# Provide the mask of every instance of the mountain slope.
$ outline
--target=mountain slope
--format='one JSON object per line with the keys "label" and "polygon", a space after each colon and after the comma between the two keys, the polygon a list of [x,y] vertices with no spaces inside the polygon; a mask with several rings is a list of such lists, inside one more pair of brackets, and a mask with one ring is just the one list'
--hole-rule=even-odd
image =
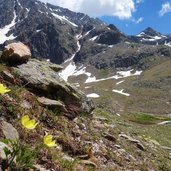
{"label": "mountain slope", "polygon": [[[25,64],[14,67],[10,67],[0,63],[0,82],[11,91],[0,96],[0,107],[1,111],[0,122],[0,170],[10,169],[15,171],[24,170],[43,170],[58,171],[85,170],[89,171],[106,170],[119,170],[117,171],[130,170],[169,170],[170,166],[169,146],[171,142],[169,141],[170,129],[170,125],[156,125],[159,123],[167,121],[170,117],[160,117],[147,114],[136,114],[136,119],[128,114],[126,120],[108,109],[97,107],[92,114],[79,111],[75,116],[75,110],[79,110],[81,106],[77,106],[79,102],[83,103],[86,110],[88,106],[92,108],[91,103],[82,93],[64,81],[60,78],[57,71],[60,67],[49,62],[32,59]],[[22,118],[27,115],[37,123],[35,128],[30,131],[27,124],[23,124]],[[44,140],[45,134],[52,136],[56,146],[52,147],[47,145]],[[137,122],[148,124],[144,129]],[[5,151],[8,157],[4,156]],[[60,109],[65,109],[66,106],[67,111]],[[149,123],[154,125],[148,125]],[[3,151],[4,146],[6,147]]]}
{"label": "mountain slope", "polygon": [[[127,36],[122,33],[113,25],[108,26],[98,19],[91,18],[85,14],[72,12],[70,10],[33,0],[28,1],[26,0],[10,0],[8,1],[0,0],[2,12],[0,16],[2,21],[0,33],[1,35],[1,43],[2,47],[11,41],[21,41],[27,44],[31,49],[33,56],[40,58],[50,59],[50,61],[64,65],[64,69],[60,74],[61,77],[70,82],[78,86],[85,88],[89,84],[102,84],[104,80],[112,81],[114,79],[118,79],[133,75],[137,72],[142,77],[144,72],[151,69],[165,61],[170,60],[171,55],[170,40],[170,35],[162,35],[151,28],[147,28],[137,36]],[[124,91],[110,86],[108,91],[116,93],[117,91],[123,95]],[[134,83],[130,83],[130,87],[134,88]],[[122,85],[127,84],[123,82]],[[167,84],[170,83],[166,81]]]}
{"label": "mountain slope", "polygon": [[[86,24],[90,22],[92,26],[93,25],[103,24],[101,21],[91,18],[86,15],[79,13],[75,13],[65,9],[48,4],[47,5],[38,1],[30,0],[32,1],[20,0],[13,0],[7,1],[0,0],[1,5],[0,9],[6,9],[1,11],[0,16],[2,21],[0,27],[2,28],[1,33],[2,34],[4,33],[4,39],[0,43],[3,44],[7,40],[18,40],[23,42],[29,45],[34,56],[44,58],[50,58],[53,62],[57,63],[61,63],[65,60],[75,52],[77,48],[76,39],[75,37],[78,32],[80,32],[80,26]],[[14,21],[13,24],[9,25],[11,21]],[[8,27],[8,30],[4,27]],[[5,33],[4,28],[6,31]]]}

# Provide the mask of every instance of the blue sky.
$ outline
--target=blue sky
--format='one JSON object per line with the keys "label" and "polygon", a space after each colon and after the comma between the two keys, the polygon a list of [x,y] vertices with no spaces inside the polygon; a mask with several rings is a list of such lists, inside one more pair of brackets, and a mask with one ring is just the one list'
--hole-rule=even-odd
{"label": "blue sky", "polygon": [[141,31],[148,27],[151,27],[157,31],[162,33],[163,34],[171,34],[171,0],[42,0],[40,1],[46,2],[66,8],[76,12],[81,12],[93,17],[97,17],[109,24],[111,23],[118,27],[120,30],[126,34],[137,34]]}
{"label": "blue sky", "polygon": [[[127,19],[120,19],[116,16],[107,16],[99,17],[108,24],[111,23],[115,25],[123,32],[127,34],[137,34],[141,31],[148,27],[151,27],[157,31],[162,33],[163,34],[171,34],[171,10],[169,11],[170,8],[166,8],[169,10],[164,11],[167,13],[164,13],[161,17],[161,14],[159,13],[162,8],[162,4],[171,4],[171,1],[157,0],[144,0],[144,2],[137,4],[135,4],[136,9],[135,12],[132,13],[132,17]],[[138,23],[135,22],[139,19],[142,18],[142,21]]]}

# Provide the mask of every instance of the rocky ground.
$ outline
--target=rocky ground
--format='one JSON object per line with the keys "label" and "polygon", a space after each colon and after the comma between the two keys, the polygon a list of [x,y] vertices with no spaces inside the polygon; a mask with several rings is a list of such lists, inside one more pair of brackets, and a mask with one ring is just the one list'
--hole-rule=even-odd
{"label": "rocky ground", "polygon": [[[137,124],[132,124],[138,121],[144,121],[144,115],[139,118],[134,117],[127,119],[123,117],[119,117],[115,111],[106,110],[104,106],[96,105],[94,112],[93,110],[95,104],[76,88],[65,82],[57,75],[61,67],[50,63],[46,61],[39,61],[31,58],[26,64],[22,64],[14,67],[10,67],[2,63],[0,65],[0,82],[12,91],[0,96],[0,107],[1,111],[0,120],[0,127],[1,131],[0,136],[1,141],[0,145],[1,169],[14,170],[32,170],[71,171],[85,171],[98,170],[96,171],[109,170],[113,171],[134,170],[165,171],[170,169],[170,149],[167,145],[167,143],[163,144],[154,139],[146,132],[152,130],[151,125],[144,126]],[[36,120],[38,124],[35,129],[31,130],[25,129],[21,123],[21,117],[27,114],[31,118]],[[6,156],[3,150],[5,146],[11,150],[19,146],[24,155],[18,155],[21,153],[16,153],[13,162],[9,164],[10,154]],[[51,148],[46,146],[42,140],[45,133],[52,134],[57,146]],[[169,126],[167,125],[161,126],[161,130]],[[11,139],[12,143],[7,143],[7,139]],[[25,165],[32,161],[32,165]],[[167,118],[160,118],[164,120]]]}

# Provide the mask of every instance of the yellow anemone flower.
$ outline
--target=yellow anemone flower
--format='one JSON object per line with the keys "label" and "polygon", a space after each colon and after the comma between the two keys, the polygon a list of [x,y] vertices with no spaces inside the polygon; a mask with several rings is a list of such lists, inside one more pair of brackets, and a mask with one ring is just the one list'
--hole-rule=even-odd
{"label": "yellow anemone flower", "polygon": [[24,127],[28,129],[34,129],[37,125],[39,123],[36,123],[35,119],[30,119],[28,115],[24,115],[21,119],[21,122]]}
{"label": "yellow anemone flower", "polygon": [[12,91],[6,87],[2,84],[0,84],[0,94],[4,94],[10,91]]}
{"label": "yellow anemone flower", "polygon": [[44,144],[48,146],[49,147],[55,147],[56,145],[56,144],[55,140],[52,140],[53,136],[52,135],[48,135],[48,134],[44,136],[43,140]]}

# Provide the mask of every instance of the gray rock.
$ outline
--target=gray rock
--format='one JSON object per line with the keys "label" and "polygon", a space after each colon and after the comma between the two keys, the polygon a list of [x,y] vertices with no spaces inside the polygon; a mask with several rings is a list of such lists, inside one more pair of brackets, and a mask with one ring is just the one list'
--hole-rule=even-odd
{"label": "gray rock", "polygon": [[32,106],[28,101],[24,100],[23,101],[20,105],[21,107],[27,109],[31,109],[32,107]]}
{"label": "gray rock", "polygon": [[108,133],[104,132],[106,133],[103,133],[104,138],[108,139],[110,141],[114,141],[115,143],[116,139],[113,135],[112,135]]}
{"label": "gray rock", "polygon": [[29,60],[26,64],[19,65],[18,67],[14,67],[14,70],[18,72],[19,76],[23,81],[24,86],[26,84],[31,90],[31,91],[40,96],[45,96],[45,98],[50,98],[48,99],[60,101],[64,104],[66,108],[65,112],[63,112],[64,115],[71,119],[73,119],[79,115],[79,114],[84,113],[90,114],[93,109],[94,109],[94,105],[92,101],[86,97],[87,96],[80,91],[63,80],[54,69],[50,68],[55,66],[58,67],[58,65],[53,64],[46,61],[41,61],[34,59]]}
{"label": "gray rock", "polygon": [[69,160],[67,161],[73,162],[74,160],[75,159],[65,154],[62,156],[63,161],[64,160]]}
{"label": "gray rock", "polygon": [[55,64],[51,63],[50,63],[50,66],[49,66],[53,71],[58,72],[62,70],[64,68],[60,65]]}
{"label": "gray rock", "polygon": [[37,165],[33,165],[35,166],[33,167],[39,171],[50,171],[50,170],[43,168],[43,166],[36,164]]}
{"label": "gray rock", "polygon": [[9,123],[5,121],[2,121],[2,131],[6,138],[11,140],[15,140],[19,139],[19,135],[16,129]]}
{"label": "gray rock", "polygon": [[46,107],[46,106],[49,107],[53,108],[56,107],[60,107],[65,108],[65,105],[61,102],[56,100],[52,100],[44,97],[38,97],[37,99],[40,104]]}
{"label": "gray rock", "polygon": [[144,145],[138,140],[135,139],[131,137],[130,136],[123,133],[119,134],[119,137],[122,137],[126,139],[131,142],[136,144],[137,148],[139,148],[139,149],[144,151],[145,149]]}
{"label": "gray rock", "polygon": [[12,83],[16,82],[15,81],[14,77],[10,72],[6,71],[2,71],[2,73],[3,79]]}
{"label": "gray rock", "polygon": [[137,147],[138,148],[143,151],[145,151],[145,148],[143,144],[139,142],[140,143],[136,143]]}

